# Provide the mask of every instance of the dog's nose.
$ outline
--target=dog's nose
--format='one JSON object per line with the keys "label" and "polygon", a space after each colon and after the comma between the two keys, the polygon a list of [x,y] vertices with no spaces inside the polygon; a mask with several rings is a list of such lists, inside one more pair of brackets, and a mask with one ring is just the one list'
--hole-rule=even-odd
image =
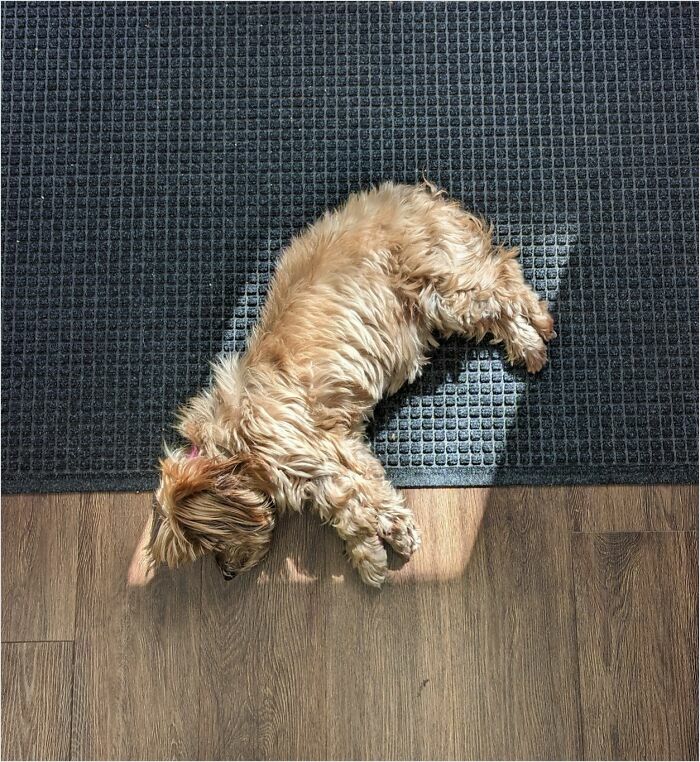
{"label": "dog's nose", "polygon": [[225,580],[229,581],[233,579],[237,576],[237,572],[217,557],[217,564]]}

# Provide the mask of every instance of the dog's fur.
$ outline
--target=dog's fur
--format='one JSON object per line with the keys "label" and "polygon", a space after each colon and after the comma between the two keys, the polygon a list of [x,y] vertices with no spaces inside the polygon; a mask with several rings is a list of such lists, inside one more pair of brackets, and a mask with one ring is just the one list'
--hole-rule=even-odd
{"label": "dog's fur", "polygon": [[364,438],[364,427],[379,399],[418,377],[437,336],[461,334],[480,342],[487,334],[504,346],[508,360],[536,373],[546,362],[545,342],[555,335],[547,308],[524,281],[516,250],[493,245],[491,228],[429,184],[413,187],[388,184],[351,196],[341,209],[326,214],[292,242],[281,257],[261,318],[243,356],[228,355],[214,365],[212,386],[190,400],[182,410],[178,429],[192,446],[167,451],[161,463],[162,478],[156,494],[154,527],[147,550],[153,562],[176,566],[211,551],[227,577],[256,565],[268,552],[277,513],[313,508],[343,538],[349,559],[366,583],[379,586],[388,574],[385,542],[406,558],[419,547],[419,533],[401,495],[392,487]]}

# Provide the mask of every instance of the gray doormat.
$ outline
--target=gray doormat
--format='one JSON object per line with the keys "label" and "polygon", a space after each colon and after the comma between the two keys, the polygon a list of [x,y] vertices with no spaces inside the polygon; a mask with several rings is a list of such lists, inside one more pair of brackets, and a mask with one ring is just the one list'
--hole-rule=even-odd
{"label": "gray doormat", "polygon": [[524,269],[554,311],[559,338],[551,346],[551,365],[535,379],[504,367],[500,351],[455,340],[440,347],[424,377],[378,409],[372,435],[377,452],[398,485],[695,481],[697,461],[698,155],[698,9],[694,3],[564,3],[385,4],[15,3],[3,4],[2,220],[2,459],[4,491],[150,488],[155,482],[154,466],[176,406],[208,379],[208,360],[222,350],[240,349],[259,309],[274,262],[293,232],[356,189],[387,179],[414,183],[423,173],[493,221],[501,241],[521,246]]}

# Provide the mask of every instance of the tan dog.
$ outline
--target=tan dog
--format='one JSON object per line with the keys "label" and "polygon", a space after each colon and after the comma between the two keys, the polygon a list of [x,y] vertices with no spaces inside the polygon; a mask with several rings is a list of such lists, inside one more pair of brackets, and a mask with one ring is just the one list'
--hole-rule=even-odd
{"label": "tan dog", "polygon": [[277,513],[309,507],[333,525],[344,542],[349,559],[366,583],[379,586],[387,575],[386,543],[407,559],[419,546],[419,533],[401,495],[392,487],[364,437],[365,425],[379,399],[418,377],[437,335],[461,334],[479,342],[487,334],[504,345],[508,359],[536,373],[546,362],[545,342],[555,335],[547,308],[524,281],[515,250],[493,245],[491,229],[430,185],[411,187],[389,184],[351,196],[343,207],[324,216],[294,240],[281,257],[262,315],[243,356],[229,355],[214,366],[212,386],[190,400],[182,410],[178,430],[191,446],[165,452],[150,539],[143,542],[151,562],[175,566],[212,552],[227,578],[256,565],[268,552]]}

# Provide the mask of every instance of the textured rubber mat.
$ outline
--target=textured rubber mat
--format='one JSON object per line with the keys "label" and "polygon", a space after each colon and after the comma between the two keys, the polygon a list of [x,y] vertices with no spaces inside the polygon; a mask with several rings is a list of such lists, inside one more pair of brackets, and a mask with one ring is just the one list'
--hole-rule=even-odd
{"label": "textured rubber mat", "polygon": [[505,367],[499,350],[454,340],[440,347],[423,379],[379,407],[371,435],[377,452],[398,485],[695,481],[697,468],[698,156],[698,9],[694,3],[563,3],[220,4],[198,3],[7,3],[2,6],[3,382],[2,461],[4,491],[147,488],[155,482],[154,466],[177,404],[208,380],[208,360],[223,350],[240,349],[257,314],[275,261],[291,234],[354,190],[385,179],[414,182],[424,174],[494,222],[499,240],[520,246],[527,276],[550,302],[558,332],[548,368],[535,379]]}

